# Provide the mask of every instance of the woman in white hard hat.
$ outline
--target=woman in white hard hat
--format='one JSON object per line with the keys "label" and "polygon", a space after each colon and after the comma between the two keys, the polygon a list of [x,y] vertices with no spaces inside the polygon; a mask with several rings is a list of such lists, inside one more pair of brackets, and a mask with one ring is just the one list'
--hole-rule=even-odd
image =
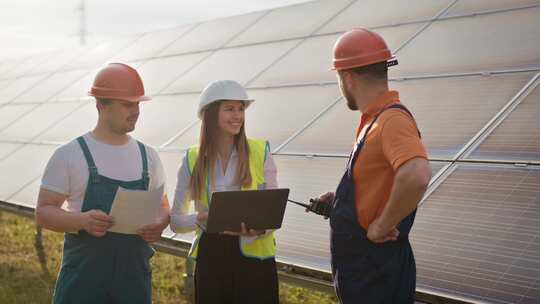
{"label": "woman in white hard hat", "polygon": [[[223,80],[210,83],[201,94],[198,116],[202,120],[199,146],[189,148],[179,171],[174,201],[171,216],[171,227],[173,231],[182,233],[196,230],[196,235],[188,257],[188,261],[197,260],[195,275],[196,303],[278,303],[278,284],[275,260],[275,240],[273,231],[256,231],[243,226],[240,233],[227,232],[220,234],[205,233],[202,228],[207,218],[208,205],[211,193],[215,191],[252,190],[277,187],[276,169],[267,140],[246,139],[244,110],[253,102],[239,83],[229,80]],[[189,214],[190,204],[193,200],[197,213]]]}

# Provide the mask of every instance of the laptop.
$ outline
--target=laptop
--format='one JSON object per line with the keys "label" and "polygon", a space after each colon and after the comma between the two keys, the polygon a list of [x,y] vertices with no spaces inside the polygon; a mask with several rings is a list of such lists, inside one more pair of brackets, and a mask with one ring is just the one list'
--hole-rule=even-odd
{"label": "laptop", "polygon": [[262,230],[275,229],[279,229],[282,224],[289,193],[289,189],[267,189],[265,190],[254,190],[214,192],[210,202],[209,213],[206,228],[206,233],[219,233],[225,231],[232,231],[237,232],[241,231],[241,222],[245,223],[248,229]]}

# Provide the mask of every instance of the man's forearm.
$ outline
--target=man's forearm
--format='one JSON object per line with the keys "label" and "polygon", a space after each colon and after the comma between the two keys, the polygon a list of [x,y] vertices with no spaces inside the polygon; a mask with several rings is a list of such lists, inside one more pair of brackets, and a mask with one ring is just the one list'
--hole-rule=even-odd
{"label": "man's forearm", "polygon": [[43,206],[38,206],[36,209],[36,221],[38,225],[44,228],[55,231],[60,232],[75,232],[83,229],[83,222],[81,219],[81,213],[76,212],[72,212],[66,211],[56,206],[50,205]]}
{"label": "man's forearm", "polygon": [[[384,228],[389,230],[397,225],[416,208],[426,191],[430,176],[430,172],[425,172],[426,168],[418,168],[417,164],[412,163],[408,166],[400,169],[396,174],[392,190],[388,202],[383,211],[380,217],[380,223]],[[430,170],[428,165],[426,170]]]}

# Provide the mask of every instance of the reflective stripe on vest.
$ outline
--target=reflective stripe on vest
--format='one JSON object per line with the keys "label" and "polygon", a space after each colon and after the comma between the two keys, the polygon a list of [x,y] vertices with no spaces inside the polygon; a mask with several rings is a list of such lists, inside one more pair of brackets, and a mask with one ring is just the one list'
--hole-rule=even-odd
{"label": "reflective stripe on vest", "polygon": [[[249,153],[249,165],[252,181],[251,185],[246,187],[242,186],[241,190],[256,190],[265,184],[264,168],[264,164],[266,157],[266,153],[269,153],[268,142],[263,140],[248,139]],[[271,258],[275,256],[276,248],[274,233],[272,232],[254,239],[245,237],[240,237],[240,249],[243,255],[247,257],[262,259]],[[195,166],[199,151],[199,147],[195,146],[188,149],[187,156],[189,171],[191,175]],[[196,234],[194,239],[188,257],[196,259],[198,250],[198,243],[202,234],[202,230],[197,227]],[[211,194],[209,190],[209,183],[207,177],[206,185],[201,194],[201,198],[199,202],[206,210],[209,206],[209,198]]]}

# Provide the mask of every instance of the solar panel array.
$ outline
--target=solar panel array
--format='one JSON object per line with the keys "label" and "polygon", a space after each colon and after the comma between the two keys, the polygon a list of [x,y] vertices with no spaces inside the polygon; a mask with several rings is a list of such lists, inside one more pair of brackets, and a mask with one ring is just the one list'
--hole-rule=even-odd
{"label": "solar panel array", "polygon": [[[43,169],[52,152],[60,145],[91,129],[97,118],[94,102],[85,95],[97,70],[107,62],[126,62],[139,70],[153,101],[142,104],[140,118],[134,136],[158,148],[167,172],[169,196],[173,193],[177,170],[187,147],[197,142],[199,125],[195,112],[200,91],[208,82],[217,79],[234,79],[244,84],[256,101],[247,113],[247,131],[249,136],[269,139],[278,166],[280,186],[291,188],[291,198],[302,201],[335,188],[352,144],[359,113],[348,111],[340,95],[333,72],[329,68],[333,43],[342,32],[356,26],[368,27],[383,35],[401,63],[391,70],[391,87],[400,91],[402,101],[414,112],[428,148],[434,174],[431,186],[420,208],[411,237],[417,260],[419,289],[473,301],[496,303],[540,303],[540,131],[540,1],[504,0],[449,0],[379,1],[327,0],[312,2],[189,25],[120,39],[104,44],[0,62],[0,172],[0,200],[34,206]],[[278,232],[278,253],[280,261],[325,271],[329,271],[328,222],[295,206],[288,206],[283,228]],[[191,235],[175,235],[169,231],[166,236],[189,241]]]}

